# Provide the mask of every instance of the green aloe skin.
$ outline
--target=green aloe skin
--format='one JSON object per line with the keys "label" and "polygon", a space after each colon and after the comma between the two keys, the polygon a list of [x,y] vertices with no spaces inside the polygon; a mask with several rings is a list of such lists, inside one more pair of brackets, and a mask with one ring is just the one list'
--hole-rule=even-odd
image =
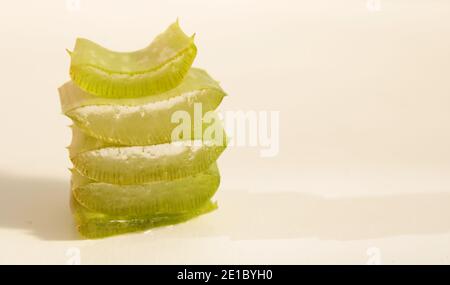
{"label": "green aloe skin", "polygon": [[[216,161],[226,147],[226,143],[194,137],[174,139],[172,133],[176,125],[170,120],[175,111],[183,111],[194,117],[194,104],[200,103],[204,112],[213,112],[219,105],[226,94],[215,80],[204,70],[191,67],[197,52],[193,37],[188,36],[181,30],[178,21],[171,25],[146,48],[128,53],[111,51],[87,39],[77,39],[74,50],[70,52],[71,61],[70,72],[71,80],[59,88],[62,112],[73,121],[72,132],[72,142],[68,149],[73,164],[71,186],[71,206],[78,230],[85,238],[100,238],[125,233],[143,231],[155,227],[180,223],[217,209],[217,203],[210,202],[220,185],[220,176]],[[225,137],[222,125],[218,125],[217,132]],[[199,127],[205,130],[206,124]]]}

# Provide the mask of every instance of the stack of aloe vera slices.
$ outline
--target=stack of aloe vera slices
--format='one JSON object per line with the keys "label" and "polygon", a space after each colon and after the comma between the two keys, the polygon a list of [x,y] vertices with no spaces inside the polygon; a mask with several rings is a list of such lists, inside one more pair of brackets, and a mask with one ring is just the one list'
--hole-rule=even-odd
{"label": "stack of aloe vera slices", "polygon": [[62,112],[72,120],[72,142],[68,150],[73,164],[71,184],[71,205],[79,232],[87,238],[99,238],[123,233],[146,230],[154,227],[182,222],[218,208],[211,199],[219,187],[220,177],[216,161],[225,148],[225,136],[219,119],[214,122],[200,121],[201,134],[211,124],[216,124],[214,138],[201,136],[194,130],[198,123],[193,120],[188,122],[189,132],[184,132],[185,137],[172,136],[177,124],[173,123],[173,113],[180,111],[194,118],[196,104],[201,104],[202,112],[213,112],[221,102],[225,94],[217,82],[203,70],[191,67],[197,51],[193,38],[186,35],[176,22],[160,35],[146,48],[131,53],[115,52],[104,48],[86,39],[77,39],[74,50],[70,52],[71,60],[70,74],[71,80],[59,88]]}

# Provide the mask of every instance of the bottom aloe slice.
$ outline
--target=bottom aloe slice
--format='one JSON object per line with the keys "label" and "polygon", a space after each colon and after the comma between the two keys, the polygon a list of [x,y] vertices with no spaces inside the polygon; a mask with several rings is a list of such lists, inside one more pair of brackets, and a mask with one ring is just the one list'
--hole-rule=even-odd
{"label": "bottom aloe slice", "polygon": [[214,162],[207,170],[184,178],[137,185],[119,185],[93,181],[84,177],[75,170],[73,170],[72,177],[72,192],[76,200],[82,205],[89,209],[111,215],[148,215],[186,213],[194,210],[206,202],[210,200],[217,190],[220,182],[220,177],[219,172]]}
{"label": "bottom aloe slice", "polygon": [[101,238],[126,233],[142,231],[157,227],[181,223],[203,214],[210,212],[217,209],[217,204],[210,201],[205,202],[205,203],[197,208],[187,212],[172,214],[163,214],[135,216],[114,216],[92,211],[79,204],[75,198],[71,195],[71,206],[76,222],[78,230],[82,236],[92,239]]}
{"label": "bottom aloe slice", "polygon": [[107,183],[124,185],[135,184],[140,184],[164,180],[172,180],[192,175],[205,170],[214,162],[215,162],[226,147],[223,143],[218,144],[214,141],[199,140],[191,141],[181,141],[163,144],[144,146],[124,146],[107,144],[86,135],[76,127],[72,127],[73,131],[73,138],[72,145],[69,147],[71,159],[75,169],[85,176],[93,180]]}

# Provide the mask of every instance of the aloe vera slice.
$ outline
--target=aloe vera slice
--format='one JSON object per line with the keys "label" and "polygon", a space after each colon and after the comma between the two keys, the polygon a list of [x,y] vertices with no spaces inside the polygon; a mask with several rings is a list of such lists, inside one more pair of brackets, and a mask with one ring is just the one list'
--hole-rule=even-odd
{"label": "aloe vera slice", "polygon": [[185,178],[137,185],[119,185],[93,181],[84,177],[75,170],[72,171],[72,188],[73,194],[77,201],[84,206],[89,209],[111,215],[141,215],[172,214],[188,212],[194,210],[212,198],[218,188],[220,181],[220,176],[216,165],[214,162],[207,170]]}
{"label": "aloe vera slice", "polygon": [[[162,94],[137,98],[119,99],[101,98],[90,94],[80,89],[71,80],[59,89],[62,108],[63,112],[88,134],[101,140],[117,144],[132,145],[146,145],[170,142],[172,130],[176,127],[176,123],[172,123],[172,115],[177,111],[185,111],[194,119],[195,102],[201,104],[202,112],[205,113],[216,109],[221,102],[225,94],[217,82],[208,75],[203,69],[192,68],[179,86]],[[191,127],[194,128],[192,119]]]}
{"label": "aloe vera slice", "polygon": [[219,157],[226,147],[226,145],[215,141],[200,140],[190,141],[181,141],[155,145],[137,146],[125,146],[105,144],[87,135],[75,126],[73,126],[73,141],[69,148],[71,160],[75,169],[79,171],[82,175],[96,181],[114,184],[128,185],[129,184],[142,184],[156,181],[177,179],[195,174],[205,170]]}
{"label": "aloe vera slice", "polygon": [[210,201],[205,202],[205,203],[192,211],[174,214],[163,214],[136,216],[114,216],[92,211],[82,206],[72,195],[71,198],[71,207],[74,215],[78,230],[82,236],[92,239],[102,238],[115,235],[133,232],[137,232],[146,230],[157,227],[181,223],[201,215],[217,209],[217,204]]}
{"label": "aloe vera slice", "polygon": [[73,81],[84,90],[97,96],[110,98],[127,97],[139,97],[164,92],[178,85],[186,74],[191,66],[197,51],[194,41],[194,37],[187,36],[181,29],[177,21],[168,27],[162,34],[158,35],[150,45],[143,49],[132,52],[116,52],[105,48],[89,40],[81,38],[77,39],[74,50],[70,54],[71,58],[70,75]]}

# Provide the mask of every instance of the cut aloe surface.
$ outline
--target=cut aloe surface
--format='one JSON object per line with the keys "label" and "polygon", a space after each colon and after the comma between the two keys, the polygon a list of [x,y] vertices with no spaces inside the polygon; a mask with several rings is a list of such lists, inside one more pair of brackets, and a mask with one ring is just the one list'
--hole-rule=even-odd
{"label": "cut aloe surface", "polygon": [[207,170],[184,178],[166,181],[160,181],[151,183],[136,185],[120,185],[93,181],[84,177],[75,170],[72,171],[72,192],[76,200],[82,205],[91,210],[104,213],[109,215],[132,216],[186,213],[194,210],[209,201],[217,190],[220,182],[220,176],[216,165],[214,162]]}
{"label": "cut aloe surface", "polygon": [[70,75],[73,81],[84,90],[97,96],[110,98],[127,97],[140,97],[164,92],[177,86],[182,80],[190,68],[197,52],[193,36],[189,37],[181,30],[177,21],[161,34],[157,36],[151,44],[145,48],[134,52],[116,52],[105,48],[89,40],[81,38],[77,38],[74,50],[70,54],[71,58]]}
{"label": "cut aloe surface", "polygon": [[208,75],[203,69],[192,68],[179,86],[162,94],[138,98],[118,99],[101,98],[92,95],[80,89],[71,80],[59,89],[62,108],[63,112],[75,122],[75,124],[91,136],[107,142],[128,145],[146,145],[170,142],[172,131],[178,124],[173,122],[173,115],[178,111],[184,111],[191,119],[191,127],[193,131],[195,122],[194,110],[200,106],[203,113],[215,110],[221,102],[225,94],[217,82]]}
{"label": "cut aloe surface", "polygon": [[181,223],[201,215],[217,209],[217,204],[210,201],[205,202],[205,203],[192,211],[174,214],[168,214],[144,215],[132,217],[128,216],[112,216],[90,210],[81,205],[72,195],[71,198],[71,207],[74,215],[78,230],[82,236],[86,238],[95,239],[121,234],[142,231],[157,227]]}
{"label": "cut aloe surface", "polygon": [[205,140],[183,141],[174,142],[163,144],[143,146],[112,146],[108,144],[102,145],[101,141],[91,138],[74,126],[73,128],[73,142],[69,148],[71,159],[75,169],[88,178],[97,181],[108,183],[126,185],[147,183],[156,181],[177,179],[195,174],[206,170],[214,162],[215,162],[226,147],[225,142],[219,143]]}

